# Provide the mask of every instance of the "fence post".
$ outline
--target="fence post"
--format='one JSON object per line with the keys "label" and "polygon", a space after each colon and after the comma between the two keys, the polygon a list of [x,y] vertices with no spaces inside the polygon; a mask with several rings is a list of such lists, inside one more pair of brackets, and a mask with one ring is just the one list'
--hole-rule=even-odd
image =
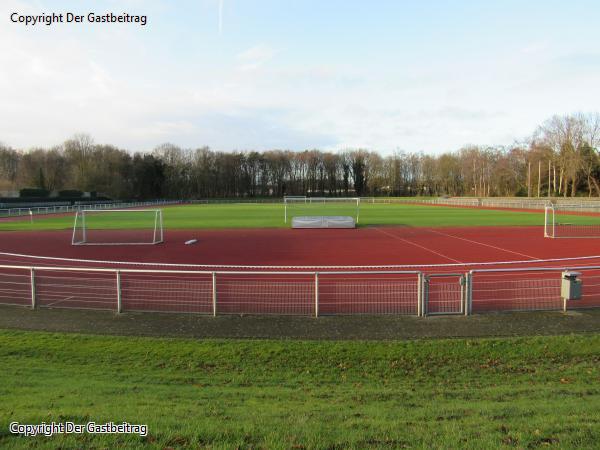
{"label": "fence post", "polygon": [[418,274],[417,281],[417,316],[422,318],[423,314],[423,275],[420,271]]}
{"label": "fence post", "polygon": [[36,290],[35,273],[35,269],[31,266],[30,273],[31,294],[31,305],[32,309],[36,309]]}
{"label": "fence post", "polygon": [[466,273],[465,278],[465,284],[466,282],[465,291],[465,310],[464,315],[472,315],[472,281],[473,275],[472,271]]}
{"label": "fence post", "polygon": [[315,294],[315,317],[318,317],[319,313],[319,273],[315,272],[314,276]]}
{"label": "fence post", "polygon": [[121,314],[122,310],[122,302],[121,281],[121,275],[120,270],[116,270],[116,280],[117,300],[117,313]]}
{"label": "fence post", "polygon": [[426,318],[428,311],[429,289],[429,279],[427,275],[423,275],[422,301],[422,316]]}
{"label": "fence post", "polygon": [[461,275],[459,280],[461,292],[460,297],[460,303],[461,301],[460,309],[461,307],[460,313],[463,315],[468,315],[467,312],[467,276],[465,275]]}
{"label": "fence post", "polygon": [[217,316],[217,293],[216,276],[216,272],[212,271],[212,300],[213,316]]}

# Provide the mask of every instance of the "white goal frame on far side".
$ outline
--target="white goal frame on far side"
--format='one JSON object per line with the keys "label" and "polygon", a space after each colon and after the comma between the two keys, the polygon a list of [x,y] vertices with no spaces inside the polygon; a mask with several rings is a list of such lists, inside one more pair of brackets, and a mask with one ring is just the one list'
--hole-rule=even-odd
{"label": "white goal frame on far side", "polygon": [[[163,242],[164,238],[162,210],[158,209],[116,209],[94,210],[85,209],[76,212],[72,237],[72,245],[155,245]],[[122,214],[129,216],[139,214],[145,214],[149,216],[147,225],[143,229],[148,231],[145,234],[138,228],[119,228],[117,223],[105,228],[94,227],[90,228],[88,216],[105,216],[109,214],[118,216]],[[107,240],[99,239],[96,235],[104,235],[108,236]]]}
{"label": "white goal frame on far side", "polygon": [[[600,209],[597,205],[581,203],[579,204],[571,204],[549,205],[545,206],[544,217],[544,237],[549,238],[600,238]],[[580,223],[577,217],[582,215],[589,216],[591,223]]]}
{"label": "white goal frame on far side", "polygon": [[[299,204],[297,203],[308,205],[333,203],[340,203],[344,202],[350,205],[355,205],[355,209],[351,215],[357,224],[359,223],[360,205],[361,201],[359,197],[308,197],[296,196],[294,197],[284,197],[284,223],[288,223],[288,219],[290,215],[288,211],[288,204],[294,203]],[[331,214],[317,214],[326,216]]]}

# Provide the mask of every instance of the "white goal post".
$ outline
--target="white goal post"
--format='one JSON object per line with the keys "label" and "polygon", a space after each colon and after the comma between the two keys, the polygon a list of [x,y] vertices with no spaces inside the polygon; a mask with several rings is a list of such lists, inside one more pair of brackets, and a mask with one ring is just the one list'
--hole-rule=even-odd
{"label": "white goal post", "polygon": [[162,209],[125,209],[87,210],[76,211],[72,239],[72,245],[152,245],[161,243],[164,239]]}
{"label": "white goal post", "polygon": [[548,205],[550,206],[545,206],[544,217],[544,237],[551,238],[555,238],[555,211],[553,205]]}
{"label": "white goal post", "polygon": [[361,199],[357,197],[307,197],[295,196],[293,197],[284,197],[284,222],[287,223],[295,217],[309,218],[318,217],[329,217],[330,223],[335,223],[337,218],[346,217],[351,218],[355,223],[359,223],[360,207]]}

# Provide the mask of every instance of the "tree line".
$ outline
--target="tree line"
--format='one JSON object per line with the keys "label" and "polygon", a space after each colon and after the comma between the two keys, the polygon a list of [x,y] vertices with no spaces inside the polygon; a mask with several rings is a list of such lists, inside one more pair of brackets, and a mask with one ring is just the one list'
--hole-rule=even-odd
{"label": "tree line", "polygon": [[366,149],[350,149],[334,152],[313,149],[298,152],[283,150],[221,152],[204,147],[188,150],[166,142],[147,152],[132,152],[110,145],[96,144],[90,135],[79,134],[55,147],[21,150],[0,144],[0,191],[34,188],[49,190],[70,190],[94,191],[115,199],[169,199],[280,197],[286,195],[333,196],[414,196],[418,195],[483,196],[600,196],[600,114],[594,113],[552,117],[540,126],[527,141],[509,146],[484,146],[470,145],[455,151],[434,155],[398,151],[386,156]]}

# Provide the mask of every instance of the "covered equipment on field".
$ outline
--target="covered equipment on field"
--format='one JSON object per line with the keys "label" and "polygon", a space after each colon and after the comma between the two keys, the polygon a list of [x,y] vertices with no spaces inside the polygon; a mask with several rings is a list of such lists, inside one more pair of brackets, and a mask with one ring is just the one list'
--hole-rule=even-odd
{"label": "covered equipment on field", "polygon": [[356,223],[353,217],[347,216],[299,216],[292,218],[292,228],[356,228]]}

